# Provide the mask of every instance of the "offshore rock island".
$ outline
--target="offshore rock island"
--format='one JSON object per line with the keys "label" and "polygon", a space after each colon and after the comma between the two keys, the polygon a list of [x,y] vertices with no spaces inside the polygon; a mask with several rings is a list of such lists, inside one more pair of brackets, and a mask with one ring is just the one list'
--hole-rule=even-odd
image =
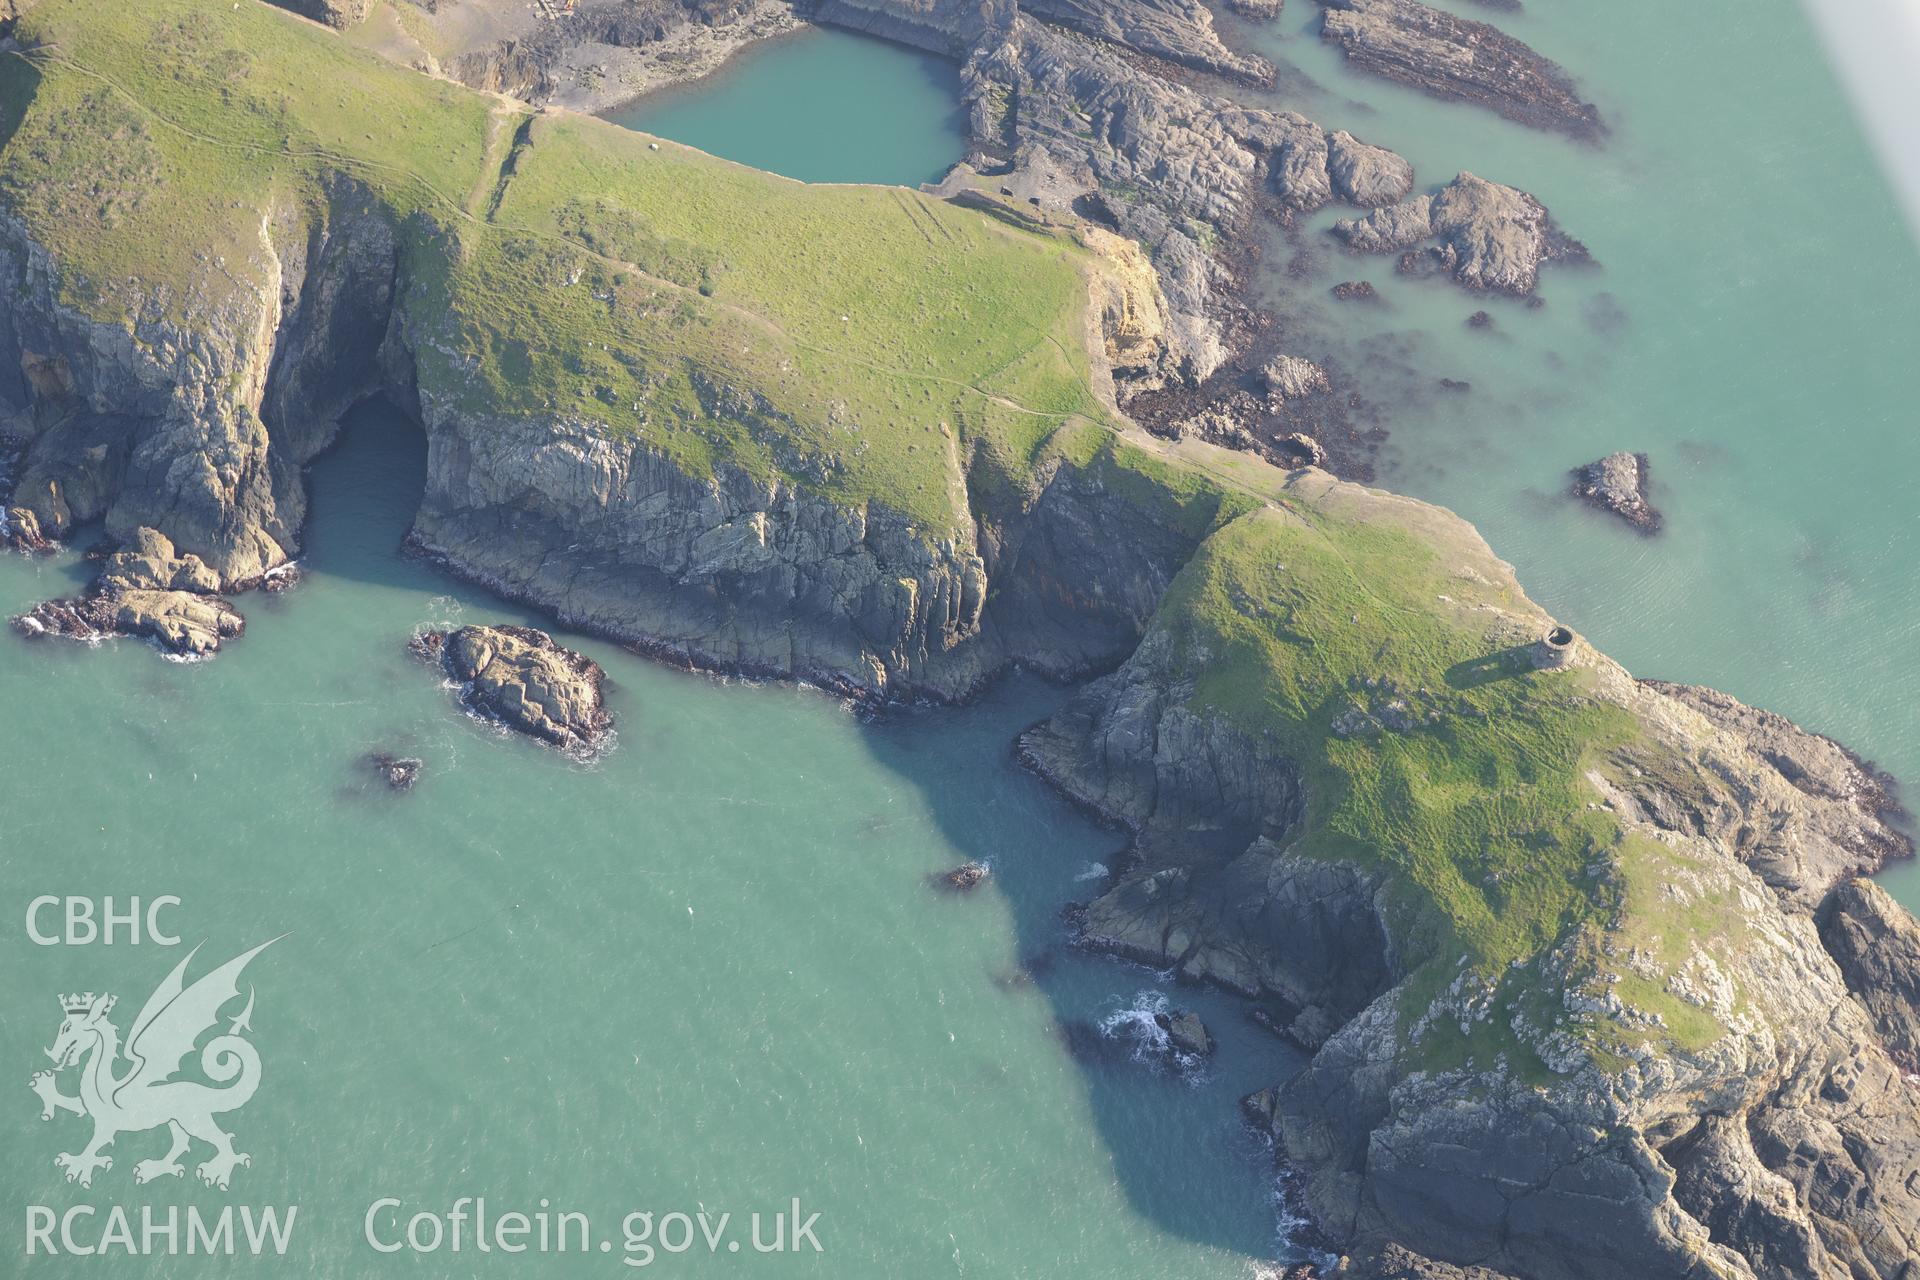
{"label": "offshore rock island", "polygon": [[[1905,1277],[1920,1243],[1920,1099],[1902,1076],[1920,1019],[1913,920],[1857,878],[1913,851],[1887,780],[1836,744],[1712,691],[1638,680],[1541,611],[1471,527],[1447,511],[1187,432],[1146,432],[1122,408],[1244,368],[1278,407],[1327,394],[1328,372],[1262,343],[1210,242],[1270,201],[1297,213],[1345,202],[1384,250],[1427,250],[1468,288],[1526,291],[1556,243],[1537,200],[1467,175],[1424,197],[1392,153],[1288,113],[1247,111],[1136,67],[1115,44],[1169,64],[1258,79],[1264,68],[1218,45],[1197,6],[829,1],[836,18],[962,55],[979,154],[936,192],[792,183],[608,124],[419,74],[254,0],[40,0],[11,19],[0,79],[0,424],[23,445],[7,522],[50,540],[97,520],[119,546],[96,597],[239,593],[297,557],[307,514],[304,474],[355,402],[382,395],[422,429],[428,462],[412,540],[451,570],[585,630],[697,667],[812,682],[859,700],[964,699],[1011,666],[1090,683],[1019,743],[1030,766],[1134,837],[1128,860],[1083,916],[1086,942],[1237,991],[1312,1055],[1304,1070],[1249,1099],[1346,1274],[1484,1278]],[[533,630],[467,629],[425,646],[457,677],[562,746],[605,732],[598,668]]]}

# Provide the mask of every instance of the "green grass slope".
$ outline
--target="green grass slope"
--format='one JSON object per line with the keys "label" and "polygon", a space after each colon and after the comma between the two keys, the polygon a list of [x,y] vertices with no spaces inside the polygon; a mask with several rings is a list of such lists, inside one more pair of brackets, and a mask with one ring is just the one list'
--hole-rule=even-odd
{"label": "green grass slope", "polygon": [[423,383],[474,413],[574,418],[617,438],[635,435],[697,472],[723,457],[766,477],[785,476],[839,501],[883,501],[938,534],[967,524],[960,459],[976,438],[1111,418],[1092,391],[1086,340],[1086,253],[1072,237],[1024,230],[902,189],[793,183],[582,116],[542,113],[405,71],[258,0],[235,5],[214,0],[43,0],[18,26],[24,50],[0,65],[0,201],[62,265],[65,302],[109,321],[157,307],[176,321],[213,314],[234,291],[263,286],[268,224],[313,213],[329,178],[346,175],[379,195],[407,235]]}
{"label": "green grass slope", "polygon": [[[1265,502],[1218,525],[1172,584],[1153,626],[1170,634],[1177,668],[1192,681],[1189,709],[1224,720],[1293,761],[1301,773],[1307,813],[1289,839],[1291,853],[1359,864],[1381,874],[1396,952],[1409,977],[1401,1007],[1412,1065],[1427,1069],[1505,1066],[1536,1082],[1548,1078],[1537,1047],[1550,1030],[1616,1070],[1640,1053],[1706,1049],[1726,1030],[1711,1013],[1676,997],[1659,974],[1677,974],[1695,947],[1738,948],[1744,937],[1742,908],[1724,884],[1680,910],[1663,887],[1682,871],[1720,879],[1695,850],[1664,843],[1622,823],[1595,780],[1621,780],[1647,766],[1704,787],[1719,785],[1624,701],[1617,667],[1536,670],[1532,644],[1547,622],[1465,523],[1436,508],[1304,474],[1264,492]],[[1593,993],[1594,1013],[1570,1020],[1559,993],[1570,988]]]}

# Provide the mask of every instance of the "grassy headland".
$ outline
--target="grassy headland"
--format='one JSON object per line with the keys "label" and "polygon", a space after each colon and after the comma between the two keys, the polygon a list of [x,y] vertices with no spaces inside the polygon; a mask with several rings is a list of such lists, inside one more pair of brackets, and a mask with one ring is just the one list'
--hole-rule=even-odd
{"label": "grassy headland", "polygon": [[[794,183],[578,115],[544,113],[408,72],[258,0],[42,0],[18,24],[21,51],[0,58],[0,208],[60,264],[63,303],[109,325],[156,315],[189,329],[244,292],[276,288],[273,228],[314,224],[340,180],[373,194],[401,234],[421,388],[479,419],[566,420],[618,440],[638,440],[696,475],[724,462],[849,505],[879,503],[908,516],[926,537],[957,536],[1020,506],[1058,466],[1087,475],[1197,548],[1159,609],[1191,676],[1191,706],[1278,744],[1301,770],[1309,802],[1296,850],[1385,870],[1400,952],[1414,972],[1412,1015],[1466,972],[1492,984],[1501,1012],[1456,1035],[1443,1020],[1421,1050],[1437,1066],[1515,1056],[1506,1013],[1528,999],[1544,954],[1597,931],[1674,939],[1733,935],[1738,923],[1710,901],[1679,925],[1650,884],[1666,853],[1635,846],[1591,780],[1646,744],[1633,714],[1596,693],[1587,674],[1533,672],[1511,624],[1538,616],[1510,584],[1460,568],[1458,522],[1416,503],[1286,486],[1277,472],[1244,458],[1165,448],[1131,434],[1095,393],[1087,320],[1092,256],[1069,229],[1030,229],[900,189]],[[1609,1054],[1656,1036],[1695,1047],[1717,1034],[1712,1020],[1645,980],[1612,983],[1627,1011],[1591,1024],[1591,1047]],[[1586,981],[1613,963],[1597,944],[1583,949]]]}

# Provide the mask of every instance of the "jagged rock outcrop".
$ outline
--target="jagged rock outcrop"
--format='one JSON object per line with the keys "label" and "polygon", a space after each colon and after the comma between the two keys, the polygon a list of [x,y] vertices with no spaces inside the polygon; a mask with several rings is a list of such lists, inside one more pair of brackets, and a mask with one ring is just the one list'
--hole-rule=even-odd
{"label": "jagged rock outcrop", "polygon": [[602,110],[664,84],[709,73],[744,45],[795,30],[801,23],[786,0],[583,0],[562,20],[547,19],[534,6],[490,0],[445,0],[429,7],[432,38],[420,53],[429,70],[437,70],[476,88],[587,110]]}
{"label": "jagged rock outcrop", "polygon": [[589,752],[602,745],[614,722],[603,701],[604,671],[592,659],[556,644],[543,630],[514,626],[465,626],[450,632],[422,632],[411,642],[417,653],[438,663],[460,685],[462,701],[473,711],[547,743],[570,751]]}
{"label": "jagged rock outcrop", "polygon": [[1190,1058],[1202,1058],[1212,1055],[1216,1046],[1213,1037],[1198,1014],[1188,1010],[1175,1010],[1154,1015],[1155,1025],[1166,1034],[1169,1046],[1174,1054]]}
{"label": "jagged rock outcrop", "polygon": [[1268,362],[1261,370],[1262,381],[1269,395],[1284,401],[1300,399],[1310,395],[1328,393],[1332,390],[1331,381],[1322,367],[1301,357],[1283,354]]}
{"label": "jagged rock outcrop", "polygon": [[1337,222],[1332,231],[1351,249],[1368,254],[1421,250],[1402,259],[1402,270],[1435,269],[1445,271],[1467,288],[1525,295],[1533,292],[1543,262],[1585,259],[1585,249],[1559,232],[1541,202],[1524,192],[1464,172],[1434,194],[1418,196],[1355,219]]}
{"label": "jagged rock outcrop", "polygon": [[1571,494],[1595,508],[1617,516],[1642,533],[1651,534],[1660,531],[1664,517],[1648,500],[1651,467],[1647,454],[1617,452],[1572,470]]}
{"label": "jagged rock outcrop", "polygon": [[699,479],[638,442],[616,443],[580,424],[477,418],[427,397],[423,405],[430,442],[427,488],[415,527],[415,543],[462,573],[516,598],[537,602],[573,625],[636,642],[698,665],[816,681],[859,697],[915,686],[956,694],[972,687],[992,667],[977,645],[988,578],[972,539],[926,540],[907,518],[876,507],[857,509],[832,504],[788,482],[755,478],[730,465]]}
{"label": "jagged rock outcrop", "polygon": [[1344,136],[1336,143],[1318,125],[1294,113],[1250,110],[1150,74],[1089,42],[1023,17],[975,48],[963,71],[963,90],[977,147],[1011,166],[1017,176],[1009,186],[1017,192],[1031,188],[1042,207],[1069,212],[1092,200],[1120,233],[1143,244],[1159,272],[1171,319],[1169,347],[1179,378],[1195,383],[1213,374],[1230,355],[1234,282],[1205,242],[1238,240],[1268,186],[1288,208],[1310,212],[1340,198],[1364,205],[1382,198],[1412,172],[1399,157]]}
{"label": "jagged rock outcrop", "polygon": [[130,545],[109,555],[100,574],[100,585],[107,590],[179,591],[212,594],[220,590],[220,578],[197,555],[177,553],[171,541],[154,529],[143,527],[135,530]]}
{"label": "jagged rock outcrop", "polygon": [[335,416],[352,398],[382,386],[378,359],[391,309],[396,249],[391,224],[352,183],[341,181],[318,217],[306,225],[289,209],[271,211],[248,249],[259,287],[238,289],[225,279],[170,308],[156,298],[121,321],[88,314],[62,302],[58,269],[17,220],[0,213],[0,277],[12,296],[4,334],[34,374],[15,395],[0,395],[0,415],[30,437],[10,499],[14,514],[30,513],[40,536],[61,539],[77,523],[103,518],[108,536],[126,540],[142,527],[156,528],[200,558],[227,586],[252,581],[294,557],[307,509],[301,468],[331,440]]}
{"label": "jagged rock outcrop", "polygon": [[177,554],[171,541],[151,527],[136,528],[128,546],[107,556],[101,571],[83,598],[47,601],[14,619],[15,630],[31,638],[46,636],[91,641],[117,636],[148,638],[164,651],[180,657],[209,657],[218,651],[222,641],[244,632],[244,619],[219,593],[221,578],[197,556]]}
{"label": "jagged rock outcrop", "polygon": [[1840,882],[1823,903],[1818,916],[1820,938],[1839,968],[1846,985],[1868,1010],[1883,1043],[1904,1072],[1920,1072],[1920,924],[1881,887],[1870,880],[1856,878]]}
{"label": "jagged rock outcrop", "polygon": [[[1711,788],[1676,786],[1640,790],[1629,798],[1648,823],[1673,832],[1708,835],[1725,842],[1793,909],[1810,912],[1818,907],[1830,886],[1912,856],[1915,848],[1892,779],[1829,737],[1808,731],[1779,714],[1744,705],[1729,695],[1707,688],[1649,680],[1645,685],[1700,716],[1708,733],[1695,726],[1703,765],[1714,770],[1739,770],[1753,780],[1751,794],[1730,796]],[[1737,767],[1728,757],[1743,757],[1750,763]]]}
{"label": "jagged rock outcrop", "polygon": [[1563,132],[1584,140],[1598,140],[1606,131],[1596,106],[1582,100],[1568,73],[1524,44],[1487,24],[1457,16],[1412,0],[1324,0],[1323,37],[1338,44],[1353,65],[1444,98],[1477,103],[1521,124]]}
{"label": "jagged rock outcrop", "polygon": [[1364,207],[1392,205],[1404,199],[1411,191],[1414,175],[1410,162],[1386,149],[1361,142],[1345,131],[1335,131],[1327,137],[1327,169],[1335,194],[1348,203]]}
{"label": "jagged rock outcrop", "polygon": [[1224,44],[1215,33],[1212,13],[1198,0],[1021,0],[1021,9],[1046,21],[1181,65],[1238,76],[1258,83],[1271,80],[1275,69],[1264,58],[1235,51]]}

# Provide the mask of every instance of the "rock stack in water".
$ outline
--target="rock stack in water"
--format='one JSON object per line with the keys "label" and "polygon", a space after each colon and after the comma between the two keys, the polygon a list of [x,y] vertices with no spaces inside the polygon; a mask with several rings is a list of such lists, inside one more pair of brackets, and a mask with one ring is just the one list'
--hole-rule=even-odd
{"label": "rock stack in water", "polygon": [[418,654],[441,665],[461,686],[462,699],[468,709],[549,744],[574,752],[590,752],[602,746],[613,722],[603,703],[604,672],[597,663],[581,654],[558,645],[548,634],[535,629],[511,626],[468,626],[449,632],[423,632],[410,643]]}
{"label": "rock stack in water", "polygon": [[1663,525],[1663,515],[1649,501],[1647,495],[1650,482],[1650,463],[1645,453],[1617,452],[1572,470],[1571,493],[1595,508],[1616,515],[1646,535],[1658,532]]}

